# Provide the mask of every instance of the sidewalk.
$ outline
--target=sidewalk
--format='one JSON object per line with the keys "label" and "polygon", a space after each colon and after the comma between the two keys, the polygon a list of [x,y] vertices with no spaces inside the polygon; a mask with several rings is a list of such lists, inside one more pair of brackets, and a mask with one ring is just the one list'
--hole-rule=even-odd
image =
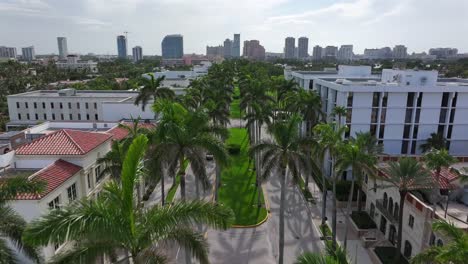
{"label": "sidewalk", "polygon": [[[357,234],[352,227],[348,227],[348,234],[347,251],[350,263],[369,264],[373,263],[370,258],[368,250],[362,246],[361,241]],[[322,202],[322,193],[314,181],[310,180],[308,186],[316,202],[315,206],[311,206],[313,207],[315,217],[313,219],[317,226],[320,226],[321,222]],[[345,217],[346,208],[337,208],[337,239],[339,244],[342,245],[344,241],[344,236],[346,220]],[[328,219],[327,222],[331,230],[332,210],[332,197],[330,192],[328,192],[327,199],[327,209],[326,214]]]}

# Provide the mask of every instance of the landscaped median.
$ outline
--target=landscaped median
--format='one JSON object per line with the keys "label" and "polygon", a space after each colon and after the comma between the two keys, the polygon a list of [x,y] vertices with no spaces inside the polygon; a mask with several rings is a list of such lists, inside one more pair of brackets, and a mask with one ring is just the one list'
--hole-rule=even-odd
{"label": "landscaped median", "polygon": [[231,146],[240,145],[240,150],[238,154],[230,154],[229,165],[222,168],[221,177],[221,185],[219,189],[219,202],[231,208],[234,212],[236,220],[233,227],[243,227],[254,226],[264,222],[267,218],[268,214],[264,199],[263,192],[260,192],[262,205],[260,208],[258,205],[258,193],[256,185],[256,177],[254,167],[254,162],[250,158],[248,154],[249,148],[249,142],[247,130],[243,128],[229,128],[230,135],[225,145]]}

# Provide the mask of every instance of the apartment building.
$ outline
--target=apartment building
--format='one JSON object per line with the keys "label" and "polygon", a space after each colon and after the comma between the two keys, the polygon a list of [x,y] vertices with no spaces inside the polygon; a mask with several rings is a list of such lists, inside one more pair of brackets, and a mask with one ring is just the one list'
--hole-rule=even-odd
{"label": "apartment building", "polygon": [[146,107],[144,111],[141,106],[134,105],[135,98],[139,93],[136,91],[92,91],[69,89],[63,89],[61,90],[41,90],[12,95],[7,97],[9,112],[10,122],[7,126],[24,126],[33,125],[45,121],[102,122],[119,121],[123,119],[129,119],[139,117],[143,119],[154,119],[154,114],[150,107]]}
{"label": "apartment building", "polygon": [[80,57],[77,55],[67,55],[65,60],[63,60],[56,62],[56,64],[57,68],[61,69],[72,70],[86,70],[90,73],[97,73],[98,71],[98,66],[97,68],[98,63],[90,60],[86,61],[80,60]]}
{"label": "apartment building", "polygon": [[[432,230],[432,223],[436,220],[444,220],[452,223],[457,227],[464,230],[468,230],[468,189],[463,187],[459,180],[459,176],[460,172],[455,168],[461,168],[468,165],[465,163],[454,164],[454,168],[441,170],[441,175],[437,183],[436,173],[432,171],[432,176],[435,184],[437,184],[443,199],[436,206],[436,211],[434,215],[432,201],[432,186],[429,186],[425,189],[418,191],[413,191],[406,195],[404,202],[402,233],[402,245],[401,252],[408,260],[412,257],[431,246],[436,245],[440,246],[450,242],[445,236]],[[362,187],[366,197],[366,210],[377,225],[377,229],[372,232],[377,240],[374,245],[381,245],[395,246],[397,241],[400,195],[396,187],[384,188],[381,186],[389,186],[384,181],[377,179],[365,177],[364,183]],[[389,163],[381,163],[379,166],[379,173],[381,177],[386,177],[383,168],[387,167]],[[448,204],[447,211],[444,210]]]}
{"label": "apartment building", "polygon": [[313,72],[299,71],[285,72],[285,76],[289,76],[297,81],[302,88],[315,91],[321,95],[324,113],[330,116],[334,106],[342,106],[348,109],[347,117],[342,122],[350,128],[345,137],[353,136],[358,132],[365,132],[369,131],[384,145],[384,153],[391,155],[416,155],[421,154],[420,145],[426,142],[431,133],[441,133],[448,141],[447,147],[451,155],[458,156],[468,156],[468,118],[468,80],[455,78],[438,78],[438,71],[396,70],[384,69],[381,75],[372,75],[370,66],[346,66],[340,65],[337,71],[327,71]]}

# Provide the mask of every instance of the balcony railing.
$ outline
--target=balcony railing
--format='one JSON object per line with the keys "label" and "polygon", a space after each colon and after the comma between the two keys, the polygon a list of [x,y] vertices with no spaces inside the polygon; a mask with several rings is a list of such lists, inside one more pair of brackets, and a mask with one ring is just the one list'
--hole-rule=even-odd
{"label": "balcony railing", "polygon": [[379,210],[384,216],[386,218],[391,222],[395,224],[399,223],[398,222],[398,220],[393,214],[393,212],[389,212],[387,206],[386,208],[383,204],[383,199],[380,199],[376,200],[376,206]]}

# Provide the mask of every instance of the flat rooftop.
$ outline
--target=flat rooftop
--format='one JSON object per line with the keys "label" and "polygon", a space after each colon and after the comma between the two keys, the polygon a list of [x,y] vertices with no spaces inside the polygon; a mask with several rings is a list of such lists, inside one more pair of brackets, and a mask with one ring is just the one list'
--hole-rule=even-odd
{"label": "flat rooftop", "polygon": [[109,90],[104,91],[92,90],[77,90],[75,95],[60,95],[58,90],[39,90],[23,93],[12,95],[7,96],[10,97],[65,97],[63,98],[78,97],[85,98],[87,97],[94,98],[98,97],[103,98],[114,98],[125,99],[130,97],[134,97],[139,93],[136,91],[127,91],[113,90],[109,91]]}

